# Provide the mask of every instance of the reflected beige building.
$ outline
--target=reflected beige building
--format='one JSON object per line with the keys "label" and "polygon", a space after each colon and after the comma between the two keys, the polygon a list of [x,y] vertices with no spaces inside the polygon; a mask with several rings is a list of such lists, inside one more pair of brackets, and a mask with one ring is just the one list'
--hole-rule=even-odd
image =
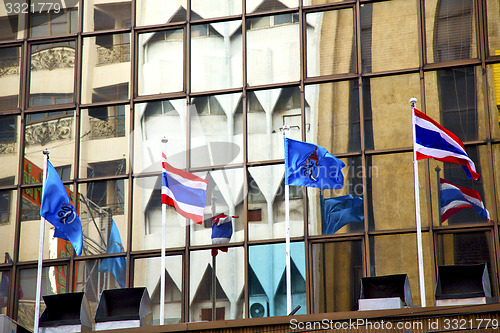
{"label": "reflected beige building", "polygon": [[[437,266],[487,263],[494,301],[498,301],[499,240],[498,226],[500,175],[500,17],[498,0],[371,1],[251,0],[144,0],[122,1],[98,0],[67,0],[42,10],[36,1],[26,2],[26,14],[5,2],[0,8],[0,247],[6,258],[0,265],[0,311],[30,328],[33,324],[43,149],[50,149],[50,159],[66,185],[82,221],[84,250],[77,258],[67,242],[53,238],[53,226],[45,225],[43,295],[85,291],[94,312],[103,289],[146,287],[152,300],[154,324],[159,324],[161,274],[166,275],[165,324],[175,324],[223,319],[230,320],[286,315],[283,125],[290,126],[289,137],[323,146],[345,163],[343,189],[323,191],[325,199],[349,194],[363,199],[364,221],[345,226],[333,235],[324,234],[320,189],[290,187],[292,307],[302,306],[297,314],[345,313],[347,319],[358,309],[360,278],[407,273],[415,307],[421,306],[416,237],[410,97],[418,98],[417,107],[461,138],[481,177],[470,181],[460,166],[429,160],[419,161],[420,204],[422,225],[426,307],[433,308]],[[172,165],[209,180],[203,225],[193,224],[168,207],[166,272],[161,272],[161,138],[167,137],[167,159]],[[435,167],[439,166],[441,178],[479,192],[493,222],[482,220],[470,207],[440,222]],[[212,257],[211,220],[214,212],[235,216],[228,252]],[[121,239],[121,252],[108,250],[114,223]],[[106,269],[108,264],[125,262],[124,269]],[[216,302],[211,290],[215,276]]]}

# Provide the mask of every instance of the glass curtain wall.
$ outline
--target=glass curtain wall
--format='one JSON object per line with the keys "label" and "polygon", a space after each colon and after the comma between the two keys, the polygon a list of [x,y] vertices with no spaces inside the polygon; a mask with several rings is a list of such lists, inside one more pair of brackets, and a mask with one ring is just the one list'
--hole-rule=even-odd
{"label": "glass curtain wall", "polygon": [[[298,314],[357,311],[361,278],[407,273],[415,306],[420,306],[424,292],[427,306],[435,306],[434,285],[438,265],[487,263],[494,301],[499,296],[499,252],[498,216],[500,212],[500,6],[499,0],[398,0],[384,1],[290,0],[199,0],[65,1],[57,7],[38,8],[35,1],[24,0],[18,8],[7,4],[0,8],[0,247],[5,259],[0,261],[0,313],[9,315],[27,327],[33,326],[35,260],[43,250],[43,295],[85,291],[94,313],[102,290],[145,286],[153,302],[153,324],[160,324],[160,275],[165,274],[165,324],[286,315],[285,240],[285,177],[283,127],[289,125],[288,137],[320,145],[345,162],[343,189],[327,190],[290,186],[292,307],[301,306]],[[417,107],[461,139],[481,178],[469,180],[460,165],[429,160],[418,161],[425,289],[420,291],[417,252],[410,97],[418,98]],[[50,159],[82,221],[83,255],[76,256],[70,242],[54,237],[54,227],[46,222],[44,248],[38,249],[42,187],[43,149],[50,150]],[[171,166],[208,181],[200,223],[195,223],[170,207],[166,209],[166,272],[160,272],[162,229],[162,150]],[[441,221],[436,166],[442,179],[478,192],[491,219],[481,218],[472,208],[465,208]],[[331,232],[327,225],[335,216],[324,208],[348,197],[357,202],[361,217]],[[232,236],[228,244],[212,244],[212,218],[220,213],[231,217]]]}

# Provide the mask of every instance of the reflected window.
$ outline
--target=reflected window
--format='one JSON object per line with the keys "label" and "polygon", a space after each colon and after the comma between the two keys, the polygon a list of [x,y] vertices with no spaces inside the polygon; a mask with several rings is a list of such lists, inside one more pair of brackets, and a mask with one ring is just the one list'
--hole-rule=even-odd
{"label": "reflected window", "polygon": [[89,109],[90,135],[90,139],[92,140],[125,136],[125,105],[116,105],[118,106],[98,107]]}
{"label": "reflected window", "polygon": [[9,224],[10,218],[11,193],[10,189],[5,191],[0,191],[0,225],[7,224]]}
{"label": "reflected window", "polygon": [[[40,106],[60,104],[67,104],[73,102],[73,94],[30,94],[30,106]],[[37,116],[29,116],[33,120],[37,118]]]}
{"label": "reflected window", "polygon": [[295,13],[291,13],[287,14],[284,14],[264,17],[256,19],[249,20],[250,24],[248,28],[251,30],[255,29],[268,28],[280,25],[296,23],[300,22],[299,21],[299,15]]}
{"label": "reflected window", "polygon": [[220,104],[214,96],[209,96],[211,97],[198,97],[193,100],[193,104],[196,108],[197,113],[200,115],[225,115],[225,113]]}
{"label": "reflected window", "polygon": [[56,10],[45,13],[35,13],[30,16],[30,33],[31,37],[36,37],[57,36],[76,33],[78,28],[78,9],[71,10]]}
{"label": "reflected window", "polygon": [[17,141],[17,123],[16,125],[17,116],[5,116],[1,118],[0,125],[0,147],[5,144],[14,143]]}
{"label": "reflected window", "polygon": [[436,12],[434,42],[434,57],[436,62],[445,61],[450,61],[471,58],[472,54],[473,32],[473,0],[438,0]]}
{"label": "reflected window", "polygon": [[[93,204],[98,206],[101,209],[110,209],[113,215],[124,215],[124,180],[113,180],[111,181],[98,181],[87,184],[87,197]],[[89,172],[96,172],[95,168],[103,167],[103,169],[110,166],[113,163],[104,162],[102,166],[95,164],[92,169],[89,169]],[[114,165],[115,169],[119,167],[119,165]],[[106,173],[101,168],[101,172]],[[98,170],[96,174],[100,174]]]}

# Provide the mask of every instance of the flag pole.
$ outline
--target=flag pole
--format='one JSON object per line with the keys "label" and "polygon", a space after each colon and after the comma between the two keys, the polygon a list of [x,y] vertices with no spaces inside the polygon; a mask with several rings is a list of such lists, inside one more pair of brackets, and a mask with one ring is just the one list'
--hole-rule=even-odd
{"label": "flag pole", "polygon": [[419,191],[418,168],[418,162],[416,158],[416,151],[415,147],[416,143],[415,116],[414,110],[417,99],[415,98],[410,98],[411,109],[412,115],[412,126],[413,148],[414,183],[415,208],[417,239],[417,255],[418,259],[419,279],[420,287],[421,307],[426,307],[425,287],[424,274],[423,258],[422,247],[422,243],[421,224]]}
{"label": "flag pole", "polygon": [[441,211],[441,191],[440,178],[440,174],[441,168],[438,166],[437,165],[435,169],[436,173],[437,191],[437,196],[438,210],[437,208],[438,214],[438,218],[439,226],[443,225],[442,224]]}
{"label": "flag pole", "polygon": [[[39,246],[38,264],[37,271],[36,294],[35,306],[34,323],[34,333],[38,333],[39,329],[40,306],[41,296],[42,269],[43,254],[45,226],[45,218],[41,217],[40,229]],[[44,155],[43,173],[42,194],[43,199],[43,193],[47,176],[47,168],[49,155],[50,151],[46,149],[42,151]]]}
{"label": "flag pole", "polygon": [[[291,274],[290,251],[290,238],[289,203],[289,185],[285,183],[285,218],[286,240],[286,280],[287,302],[287,315],[291,313],[292,310],[291,305]],[[289,127],[286,123],[283,126],[283,134],[284,138],[287,138],[288,134]],[[287,170],[285,170],[285,178],[286,176]]]}
{"label": "flag pole", "polygon": [[[211,288],[212,298],[212,321],[216,321],[216,256],[212,254],[212,284]],[[216,214],[216,199],[214,194],[212,191],[211,204],[211,208],[212,218],[215,218]],[[213,219],[212,223],[212,225],[214,221]],[[212,226],[213,229],[213,225]]]}
{"label": "flag pole", "polygon": [[[166,239],[165,241],[166,227],[166,204],[162,202],[162,224],[161,247],[161,276],[160,299],[160,325],[164,325],[165,300],[165,247]],[[166,162],[166,151],[168,139],[164,136],[161,140],[162,144],[162,162]],[[162,182],[163,185],[163,179]]]}

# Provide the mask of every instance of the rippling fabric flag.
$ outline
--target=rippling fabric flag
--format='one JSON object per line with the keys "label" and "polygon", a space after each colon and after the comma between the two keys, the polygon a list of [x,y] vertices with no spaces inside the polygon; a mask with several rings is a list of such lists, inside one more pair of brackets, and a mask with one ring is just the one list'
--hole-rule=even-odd
{"label": "rippling fabric flag", "polygon": [[70,241],[77,255],[81,255],[83,246],[82,233],[82,228],[80,219],[60,178],[57,172],[50,162],[51,161],[47,161],[47,174],[44,186],[40,214],[44,218],[55,227],[54,237],[64,239]]}
{"label": "rippling fabric flag", "polygon": [[174,207],[177,212],[183,216],[190,219],[194,222],[201,224],[203,220],[203,212],[206,202],[206,190],[208,181],[186,171],[175,168],[166,162],[166,154],[162,152],[163,161],[162,164],[162,182],[161,203]]}
{"label": "rippling fabric flag", "polygon": [[331,198],[324,200],[324,212],[322,228],[322,234],[333,234],[341,228],[349,223],[360,222],[364,221],[363,203],[363,199],[359,197],[354,197],[350,195]]}
{"label": "rippling fabric flag", "polygon": [[[113,274],[117,282],[122,288],[126,288],[126,264],[127,262],[126,257],[117,257],[115,258],[109,258],[103,259],[99,268],[99,272],[108,272]],[[114,221],[112,221],[112,226],[108,241],[106,253],[118,253],[125,252],[118,229]]]}
{"label": "rippling fabric flag", "polygon": [[459,186],[449,182],[441,178],[440,181],[441,208],[440,206],[441,220],[443,222],[456,212],[468,207],[472,208],[483,218],[489,221],[491,221],[489,213],[480,197],[479,193],[477,191]]}
{"label": "rippling fabric flag", "polygon": [[[224,214],[220,214],[212,218],[212,244],[222,244],[229,243],[233,233],[232,220],[234,218],[238,218],[238,216],[229,216]],[[226,248],[220,248],[218,249],[212,249],[212,256],[216,256],[219,250],[227,253],[228,249]]]}
{"label": "rippling fabric flag", "polygon": [[314,144],[296,140],[285,137],[284,139],[285,149],[285,184],[289,185],[311,187],[327,189],[339,189],[343,187],[344,183],[344,177],[342,173],[342,169],[345,165],[343,162],[331,154],[323,147]]}
{"label": "rippling fabric flag", "polygon": [[416,156],[417,160],[431,158],[444,162],[460,164],[466,173],[467,177],[476,180],[481,176],[476,171],[474,162],[469,157],[466,152],[462,141],[454,134],[423,113],[414,108],[415,136],[414,148],[416,152]]}

